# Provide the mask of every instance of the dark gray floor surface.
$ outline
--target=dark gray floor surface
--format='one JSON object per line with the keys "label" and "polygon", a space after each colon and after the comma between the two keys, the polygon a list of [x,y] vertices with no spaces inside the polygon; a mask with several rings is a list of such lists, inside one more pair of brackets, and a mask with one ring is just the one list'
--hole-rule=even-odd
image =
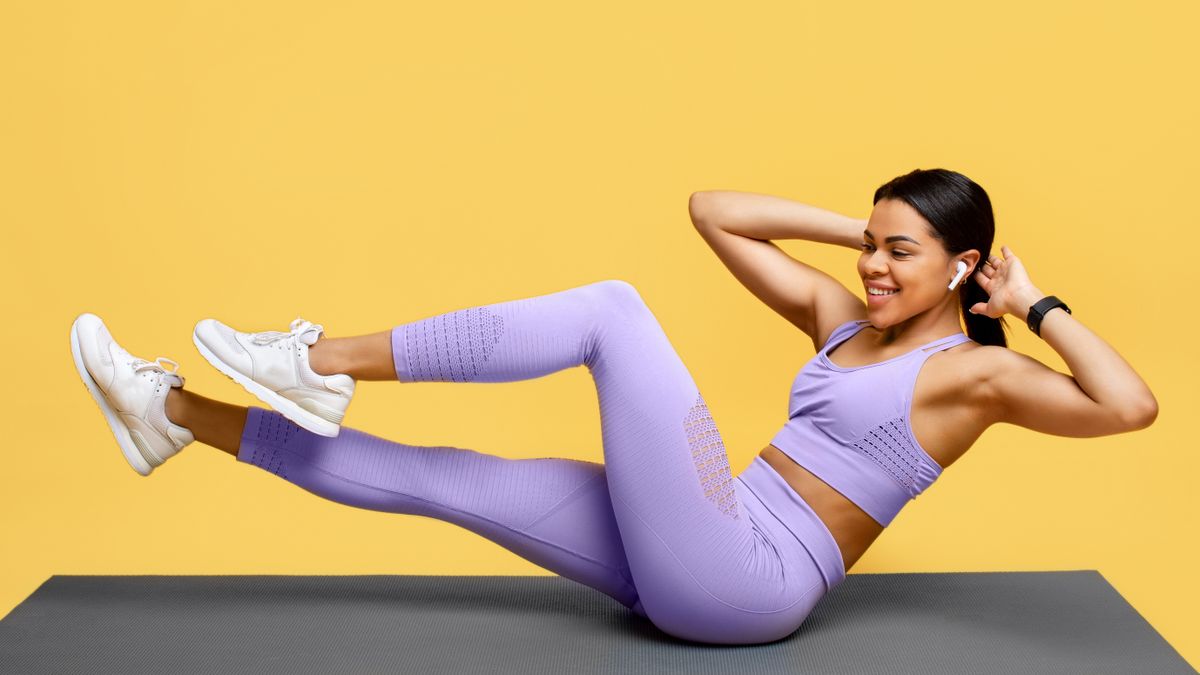
{"label": "dark gray floor surface", "polygon": [[969,675],[974,673],[1193,674],[1197,672],[1095,571],[1042,572],[853,574],[819,605],[796,633],[775,643],[751,646],[703,646],[674,639],[596,591],[558,577],[486,576],[53,576],[0,622],[0,673],[289,673],[675,673],[732,675],[782,673]]}

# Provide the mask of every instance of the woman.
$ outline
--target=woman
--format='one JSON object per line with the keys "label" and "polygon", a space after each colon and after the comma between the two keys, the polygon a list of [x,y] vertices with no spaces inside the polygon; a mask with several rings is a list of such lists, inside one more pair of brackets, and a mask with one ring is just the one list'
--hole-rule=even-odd
{"label": "woman", "polygon": [[[999,318],[1009,312],[1023,320],[1043,296],[1012,253],[984,258],[994,238],[991,205],[982,188],[955,172],[917,170],[879,187],[868,222],[774,197],[736,192],[698,192],[689,201],[692,219],[705,241],[748,289],[812,338],[819,352],[796,377],[787,424],[738,477],[733,478],[719,431],[688,371],[633,285],[612,279],[545,295],[457,310],[361,337],[325,338],[322,326],[298,318],[287,332],[242,333],[209,318],[197,324],[193,341],[206,359],[274,409],[236,407],[186,391],[175,361],[137,359],[118,345],[98,317],[84,313],[71,328],[74,360],[131,465],[144,476],[196,439],[326,498],[361,508],[438,518],[473,531],[547,569],[610,595],[672,636],[705,643],[750,644],[779,640],[795,631],[908,500],[920,493],[992,423],[1007,422],[1056,435],[1095,436],[1144,428],[1156,417],[1156,400],[1139,376],[1109,346],[1058,305],[1033,326],[1070,365],[1074,379],[1007,349]],[[605,463],[553,458],[511,460],[447,446],[411,446],[339,426],[358,380],[505,382],[534,378],[579,365],[587,366],[597,386]],[[781,253],[771,238],[797,238],[863,248],[857,264],[866,302],[834,279]],[[960,332],[962,310],[970,338]]]}

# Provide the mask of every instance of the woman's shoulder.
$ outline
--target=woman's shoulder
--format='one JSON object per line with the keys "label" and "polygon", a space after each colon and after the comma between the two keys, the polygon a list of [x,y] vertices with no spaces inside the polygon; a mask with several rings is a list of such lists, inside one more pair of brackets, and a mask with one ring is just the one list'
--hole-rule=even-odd
{"label": "woman's shoulder", "polygon": [[972,340],[963,343],[948,351],[956,352],[960,355],[958,366],[966,371],[977,375],[979,379],[985,378],[989,373],[993,373],[1023,356],[1010,348],[1002,346],[981,344]]}
{"label": "woman's shoulder", "polygon": [[1012,357],[1012,350],[1002,346],[981,344],[972,340],[968,340],[941,351],[946,358],[945,363],[947,369],[959,374],[964,384],[970,382],[981,382],[995,369],[1004,365]]}

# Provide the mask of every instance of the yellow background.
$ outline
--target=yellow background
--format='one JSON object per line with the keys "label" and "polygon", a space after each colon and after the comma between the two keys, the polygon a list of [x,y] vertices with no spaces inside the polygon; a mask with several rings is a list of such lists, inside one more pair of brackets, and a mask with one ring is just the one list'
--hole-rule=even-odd
{"label": "yellow background", "polygon": [[[784,422],[790,381],[813,352],[811,341],[744,291],[690,226],[685,205],[692,190],[737,189],[777,194],[865,218],[876,186],[914,168],[950,167],[981,183],[994,201],[1001,243],[1021,257],[1035,285],[1068,301],[1078,319],[1114,346],[1147,381],[1161,404],[1156,425],[1133,434],[1087,439],[1053,437],[1006,425],[995,427],[892,525],[852,572],[1096,569],[1193,664],[1200,663],[1197,573],[1196,314],[1197,55],[1195,3],[771,3],[565,3],[205,2],[6,3],[0,11],[0,222],[2,236],[4,469],[0,473],[0,610],[6,613],[52,574],[547,574],[495,544],[439,521],[358,510],[328,502],[198,442],[146,479],[129,468],[69,359],[68,327],[79,312],[95,312],[135,356],[175,358],[193,391],[244,405],[258,401],[202,361],[189,339],[195,321],[211,315],[244,330],[284,329],[298,315],[325,324],[331,337],[373,332],[434,314],[618,277],[638,287],[699,382],[739,473]],[[453,445],[513,457],[557,456],[602,461],[596,398],[587,370],[578,367],[537,380],[499,385],[361,383],[346,424],[405,443]],[[782,247],[859,290],[854,250],[789,240]],[[1011,346],[1065,372],[1060,357],[1011,316]]]}

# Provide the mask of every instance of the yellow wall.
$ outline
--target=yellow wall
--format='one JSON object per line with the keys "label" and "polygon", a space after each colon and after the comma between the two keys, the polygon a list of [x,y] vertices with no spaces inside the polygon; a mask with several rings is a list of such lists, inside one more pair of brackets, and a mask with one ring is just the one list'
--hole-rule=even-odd
{"label": "yellow wall", "polygon": [[[1000,243],[1013,248],[1040,289],[1059,295],[1142,374],[1160,400],[1160,419],[1146,431],[1090,440],[1053,437],[1010,426],[995,427],[888,530],[853,572],[1098,569],[1192,664],[1200,664],[1197,569],[1196,355],[1196,125],[1194,3],[816,3],[732,8],[731,3],[482,3],[475,5],[294,2],[8,2],[0,10],[0,202],[5,441],[0,484],[0,611],[8,612],[51,574],[395,573],[400,574],[545,574],[499,546],[440,521],[356,510],[326,501],[198,443],[145,479],[130,470],[70,362],[68,328],[79,312],[97,312],[134,355],[180,360],[189,389],[243,405],[258,401],[204,363],[189,341],[193,322],[211,315],[248,330],[282,329],[298,314],[324,324],[332,337],[371,332],[441,312],[619,277],[640,289],[700,384],[739,472],[783,422],[789,385],[812,343],[744,290],[691,229],[685,203],[694,190],[725,188],[773,193],[866,218],[875,186],[913,168],[951,167],[982,183],[995,203]],[[602,461],[595,393],[585,368],[530,381],[500,385],[362,383],[346,424],[407,443],[453,445],[514,457],[557,456]],[[783,247],[857,289],[854,251],[792,240]],[[1012,347],[1065,371],[1059,356],[1013,318]]]}

